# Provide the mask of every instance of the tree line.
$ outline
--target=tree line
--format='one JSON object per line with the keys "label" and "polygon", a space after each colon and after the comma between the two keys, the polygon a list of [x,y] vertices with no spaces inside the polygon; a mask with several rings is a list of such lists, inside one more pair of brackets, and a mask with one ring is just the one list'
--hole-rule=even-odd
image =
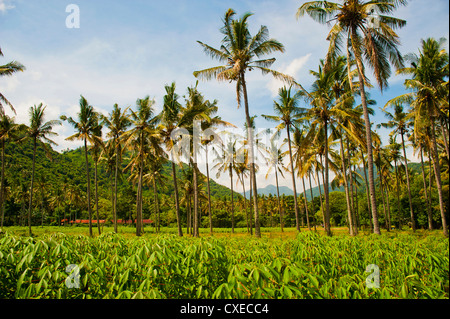
{"label": "tree line", "polygon": [[[224,35],[220,49],[198,41],[206,54],[224,64],[193,73],[197,79],[235,82],[238,108],[244,103],[246,133],[244,146],[240,149],[233,138],[218,151],[213,149],[218,162],[215,167],[219,173],[229,174],[232,195],[235,176],[244,189],[246,179],[250,180],[251,200],[247,204],[254,212],[246,215],[248,225],[254,225],[255,236],[261,237],[260,223],[261,199],[257,192],[255,153],[262,149],[278,186],[278,175],[289,174],[292,180],[295,227],[299,232],[302,219],[299,200],[303,199],[303,207],[308,228],[315,215],[309,211],[306,194],[299,198],[296,181],[300,180],[305,194],[305,181],[322,178],[324,194],[320,196],[323,228],[331,236],[330,185],[344,186],[348,228],[351,235],[358,234],[357,196],[353,194],[358,178],[355,166],[362,163],[367,203],[373,233],[380,234],[379,210],[381,198],[386,230],[391,228],[389,198],[393,193],[400,208],[401,170],[406,178],[410,227],[415,231],[417,213],[411,191],[412,177],[409,172],[406,151],[408,140],[420,158],[429,229],[433,228],[432,188],[434,183],[439,202],[440,224],[444,233],[448,237],[446,217],[448,211],[444,190],[448,185],[448,54],[444,48],[444,40],[424,39],[418,54],[401,55],[398,49],[399,38],[394,30],[406,26],[406,21],[393,17],[392,13],[407,1],[380,1],[376,3],[354,0],[340,3],[317,1],[305,3],[298,9],[297,18],[307,15],[321,23],[334,21],[328,36],[329,50],[317,69],[310,72],[314,79],[311,88],[305,88],[292,77],[270,69],[276,59],[264,57],[274,52],[284,52],[284,45],[269,36],[268,28],[263,25],[253,37],[248,26],[249,12],[238,18],[231,8],[225,14],[220,32]],[[234,126],[218,117],[218,101],[207,100],[196,85],[188,88],[183,106],[174,83],[166,86],[162,112],[155,115],[155,101],[148,96],[137,100],[135,107],[122,109],[116,104],[108,117],[99,113],[81,95],[77,118],[63,116],[58,120],[44,122],[45,107],[41,104],[30,108],[30,126],[16,126],[1,108],[2,122],[1,145],[14,139],[14,133],[20,127],[27,133],[20,140],[32,140],[34,147],[28,218],[30,236],[36,145],[52,144],[53,128],[66,120],[76,132],[66,140],[83,140],[87,186],[87,209],[90,221],[94,213],[99,221],[97,189],[94,198],[96,211],[92,211],[89,155],[94,162],[94,187],[97,187],[97,163],[105,157],[113,177],[111,201],[114,228],[117,233],[117,188],[124,152],[129,152],[131,158],[124,170],[130,171],[130,179],[136,187],[136,236],[143,234],[143,185],[149,183],[155,191],[163,161],[171,154],[172,178],[178,235],[183,236],[180,211],[181,202],[175,165],[181,162],[177,149],[183,136],[175,134],[181,127],[191,138],[187,161],[191,169],[192,195],[186,204],[191,215],[188,221],[193,236],[199,236],[201,200],[206,198],[211,233],[213,229],[210,192],[209,162],[207,158],[206,193],[202,194],[201,175],[197,163],[194,142],[195,123],[200,122],[202,129]],[[253,133],[255,115],[250,114],[246,74],[254,68],[285,82],[274,105],[274,114],[262,115],[265,119],[278,123],[268,145],[263,145]],[[411,92],[390,100],[383,108],[387,121],[378,125],[392,129],[389,144],[384,147],[370,120],[376,101],[371,100],[366,88],[373,87],[366,74],[370,68],[380,90],[387,88],[393,66],[398,74],[406,75],[405,88]],[[0,68],[2,76],[25,70],[19,63],[13,62]],[[277,203],[280,226],[283,227],[283,213],[278,193]],[[231,195],[231,224],[234,231],[234,196]],[[434,170],[428,170],[428,183],[426,177],[424,155]],[[277,143],[283,131],[287,136],[283,148]],[[201,140],[208,156],[208,145],[213,139]],[[108,128],[107,140],[102,140],[102,130]],[[13,108],[2,94],[1,101]],[[371,9],[375,9],[380,14],[375,18]],[[337,176],[330,182],[330,171]],[[235,161],[239,153],[245,160]],[[2,166],[2,191],[5,171]],[[91,222],[88,232],[93,235]]]}

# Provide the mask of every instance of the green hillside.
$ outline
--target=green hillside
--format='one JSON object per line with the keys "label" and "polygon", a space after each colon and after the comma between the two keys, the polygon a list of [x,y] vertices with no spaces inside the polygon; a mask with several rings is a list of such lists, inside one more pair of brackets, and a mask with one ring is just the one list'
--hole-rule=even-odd
{"label": "green hillside", "polygon": [[[36,153],[35,197],[37,202],[42,202],[43,210],[45,210],[45,206],[56,206],[58,191],[71,195],[73,199],[65,213],[74,214],[79,218],[86,218],[86,187],[87,183],[84,152],[83,148],[66,151],[59,153],[49,147],[50,152],[46,153],[42,146],[38,146]],[[7,201],[5,205],[5,213],[6,219],[23,217],[28,205],[28,195],[31,178],[33,152],[32,141],[21,143],[8,143],[5,151],[6,159],[6,173]],[[133,213],[136,200],[136,188],[128,179],[131,174],[127,170],[120,179],[118,185],[118,218],[128,218],[130,213]],[[107,165],[101,161],[98,165],[98,187],[100,218],[111,218],[111,175],[107,170]],[[163,166],[161,180],[157,183],[158,203],[162,211],[175,210],[173,197],[174,191],[171,162],[167,161]],[[144,185],[144,215],[149,216],[154,212],[154,195],[152,185]],[[230,190],[210,179],[211,200],[221,199],[230,195]],[[182,167],[176,166],[180,198],[182,199],[184,192],[182,188],[185,181],[185,173],[188,169],[187,164]],[[92,192],[91,200],[94,205],[94,161],[89,157]],[[202,187],[201,194],[206,195],[206,177],[201,174],[198,181]],[[125,155],[121,168],[125,168],[128,162]],[[236,193],[235,198],[241,196]],[[168,215],[169,219],[174,216]]]}

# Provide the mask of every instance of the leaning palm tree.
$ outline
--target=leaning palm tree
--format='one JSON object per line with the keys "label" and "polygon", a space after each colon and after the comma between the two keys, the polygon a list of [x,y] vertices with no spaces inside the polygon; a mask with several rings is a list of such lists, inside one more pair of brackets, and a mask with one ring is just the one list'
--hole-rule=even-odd
{"label": "leaning palm tree", "polygon": [[[224,36],[220,49],[214,48],[199,41],[198,42],[203,48],[206,54],[219,61],[226,64],[194,72],[194,77],[210,80],[214,78],[220,81],[236,82],[236,91],[238,107],[239,109],[243,96],[247,126],[251,128],[251,118],[247,93],[246,72],[255,69],[259,69],[264,74],[270,74],[276,78],[286,81],[290,84],[295,84],[293,78],[269,68],[275,62],[275,58],[265,59],[260,59],[264,56],[276,52],[284,52],[284,47],[281,43],[274,39],[270,39],[267,26],[261,26],[256,35],[252,37],[249,30],[247,20],[253,14],[249,13],[244,14],[240,19],[234,19],[235,13],[234,9],[229,9],[225,14],[223,21],[224,24],[220,31]],[[261,237],[258,207],[256,175],[254,161],[254,143],[252,134],[249,134],[249,145],[250,169],[254,193],[253,200],[254,204],[255,224],[255,233],[256,237]]]}
{"label": "leaning palm tree", "polygon": [[128,131],[123,134],[123,139],[126,147],[127,146],[133,145],[136,151],[135,164],[138,170],[138,187],[136,207],[136,235],[141,236],[143,232],[142,221],[142,191],[144,170],[146,151],[146,145],[150,137],[158,138],[159,134],[155,126],[157,120],[154,114],[154,107],[155,101],[148,96],[143,99],[139,99],[136,101],[137,111],[131,110],[131,120],[133,127]]}
{"label": "leaning palm tree", "polygon": [[[379,228],[374,178],[371,124],[368,109],[365,88],[368,82],[365,76],[365,70],[364,63],[372,68],[374,76],[381,90],[388,86],[387,80],[391,74],[391,63],[397,68],[403,68],[403,58],[398,50],[399,38],[394,30],[406,26],[406,21],[390,16],[399,6],[406,5],[407,0],[381,0],[377,1],[361,0],[343,0],[340,4],[328,1],[313,1],[304,3],[297,11],[297,19],[307,14],[316,21],[322,24],[335,22],[327,38],[330,43],[326,61],[330,60],[340,54],[342,45],[345,45],[348,61],[351,54],[355,57],[359,80],[359,89],[362,103],[366,133],[367,154],[368,158],[370,198],[372,210],[373,228],[375,234],[381,234]],[[374,17],[373,13],[377,13],[378,17]]]}
{"label": "leaning palm tree", "polygon": [[[410,210],[411,224],[413,232],[415,232],[416,228],[414,217],[414,213],[413,208],[411,192],[410,179],[408,168],[408,162],[406,154],[405,138],[405,134],[407,134],[410,126],[412,126],[410,113],[405,113],[404,108],[402,103],[395,103],[392,105],[394,108],[394,115],[384,109],[383,110],[386,116],[389,121],[386,123],[382,123],[378,125],[387,128],[394,128],[394,130],[390,133],[394,136],[400,135],[401,139],[404,159],[405,163],[405,167],[407,184],[408,195]],[[386,108],[389,104],[384,107]]]}
{"label": "leaning palm tree", "polygon": [[122,111],[118,104],[115,104],[111,113],[106,117],[102,115],[101,116],[103,123],[109,130],[106,136],[110,138],[113,143],[115,159],[114,182],[114,195],[112,204],[113,208],[114,232],[118,233],[117,232],[117,188],[119,173],[119,166],[121,165],[122,155],[122,145],[120,142],[120,138],[125,132],[131,124],[131,122],[127,113],[128,112],[128,108]]}
{"label": "leaning palm tree", "polygon": [[275,128],[279,131],[285,129],[287,134],[289,154],[291,173],[294,196],[294,201],[296,224],[297,231],[300,231],[299,216],[299,209],[297,199],[297,194],[295,178],[293,155],[292,154],[291,133],[294,129],[296,125],[300,124],[300,119],[304,113],[304,109],[298,106],[301,91],[291,94],[292,85],[290,88],[283,87],[279,89],[279,101],[274,101],[274,108],[275,116],[269,115],[261,115],[267,120],[278,122],[282,122]]}
{"label": "leaning palm tree", "polygon": [[69,141],[80,140],[84,142],[85,163],[86,167],[87,185],[87,203],[89,219],[89,235],[93,237],[92,228],[92,219],[91,202],[90,198],[91,194],[90,175],[89,171],[88,148],[88,141],[92,146],[99,142],[99,137],[97,133],[98,129],[98,125],[99,115],[83,96],[81,96],[79,102],[80,108],[80,112],[77,113],[78,118],[78,122],[71,117],[61,116],[62,120],[67,122],[73,126],[77,133],[65,139]]}
{"label": "leaning palm tree", "polygon": [[[5,76],[10,76],[15,73],[18,72],[23,72],[26,68],[20,63],[16,61],[12,61],[5,65],[0,65],[0,77]],[[12,110],[15,114],[16,112],[12,104],[8,101],[4,95],[0,92],[0,114],[4,114],[4,104],[10,107],[11,111]],[[3,56],[1,49],[0,50],[0,56]]]}
{"label": "leaning palm tree", "polygon": [[30,196],[28,212],[29,236],[32,236],[31,223],[31,212],[33,205],[33,188],[35,173],[36,151],[38,143],[43,147],[46,152],[50,152],[46,143],[53,145],[57,145],[54,141],[48,138],[48,136],[57,136],[58,134],[52,131],[55,125],[61,125],[61,122],[57,120],[51,120],[44,123],[44,112],[46,108],[41,102],[38,106],[35,105],[29,109],[30,125],[27,130],[25,136],[20,140],[23,141],[29,139],[31,139],[33,143],[33,158],[32,173],[30,189]]}

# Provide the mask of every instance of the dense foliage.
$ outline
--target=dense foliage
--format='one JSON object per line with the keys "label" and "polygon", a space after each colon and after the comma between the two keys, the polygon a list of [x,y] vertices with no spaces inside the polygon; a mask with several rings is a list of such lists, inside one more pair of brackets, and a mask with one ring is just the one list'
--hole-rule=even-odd
{"label": "dense foliage", "polygon": [[[7,233],[0,237],[0,297],[7,298],[248,298],[449,298],[449,247],[448,239],[437,233],[409,235],[397,233],[388,235],[363,237],[336,236],[332,238],[309,232],[300,234],[295,239],[280,241],[275,239],[221,238],[180,238],[173,235],[163,235],[156,237],[129,238],[108,232],[91,239],[83,235],[71,236],[60,233],[43,235],[39,238],[20,237]],[[370,274],[366,272],[366,266],[376,264],[380,270],[380,286],[376,290],[366,286],[366,279]],[[68,288],[66,282],[74,282],[74,276],[66,272],[66,267],[72,264],[79,265],[79,288]]]}

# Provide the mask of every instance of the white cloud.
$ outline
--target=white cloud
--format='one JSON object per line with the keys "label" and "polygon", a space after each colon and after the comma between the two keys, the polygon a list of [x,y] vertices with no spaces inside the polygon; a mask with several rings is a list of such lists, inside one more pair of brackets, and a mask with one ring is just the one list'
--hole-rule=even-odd
{"label": "white cloud", "polygon": [[6,11],[10,10],[15,8],[15,6],[11,4],[11,1],[5,0],[0,0],[0,12],[2,13],[6,13]]}
{"label": "white cloud", "polygon": [[[282,65],[278,70],[278,71],[291,76],[295,79],[298,77],[300,71],[305,65],[309,60],[311,56],[311,52],[309,54],[293,60],[287,65]],[[277,96],[279,89],[285,84],[281,81],[274,78],[266,85],[272,94],[272,98],[273,97]]]}

